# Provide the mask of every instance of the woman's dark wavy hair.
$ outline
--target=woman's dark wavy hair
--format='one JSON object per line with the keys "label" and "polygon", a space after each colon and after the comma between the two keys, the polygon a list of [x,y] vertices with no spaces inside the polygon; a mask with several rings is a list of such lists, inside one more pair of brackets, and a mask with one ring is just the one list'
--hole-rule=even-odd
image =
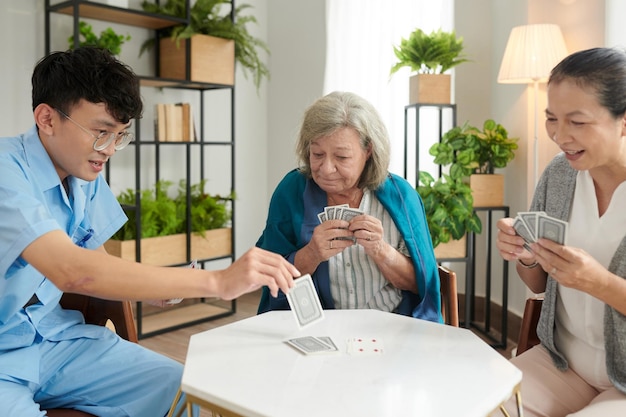
{"label": "woman's dark wavy hair", "polygon": [[578,86],[584,88],[592,88],[595,92],[601,105],[609,110],[614,117],[618,118],[624,115],[626,111],[626,51],[621,48],[593,48],[576,52],[565,58],[552,69],[548,82],[557,84],[566,79],[572,80]]}
{"label": "woman's dark wavy hair", "polygon": [[126,124],[132,119],[137,119],[141,118],[143,107],[138,78],[131,68],[118,60],[107,50],[93,47],[83,47],[63,52],[54,52],[43,58],[37,63],[32,76],[32,104],[33,110],[40,104],[44,103],[69,115],[71,110],[82,99],[92,103],[104,103],[109,114],[115,118],[118,122]]}

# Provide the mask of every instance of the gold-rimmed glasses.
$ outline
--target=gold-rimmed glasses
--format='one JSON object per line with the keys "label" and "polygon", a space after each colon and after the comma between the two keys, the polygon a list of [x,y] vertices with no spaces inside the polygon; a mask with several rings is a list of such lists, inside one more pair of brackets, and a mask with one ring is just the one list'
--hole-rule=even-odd
{"label": "gold-rimmed glasses", "polygon": [[116,133],[105,131],[101,131],[97,136],[88,129],[84,127],[62,111],[56,109],[57,112],[94,138],[93,149],[96,151],[101,151],[109,147],[112,142],[116,150],[120,150],[126,147],[131,142],[134,140],[134,134],[127,132]]}

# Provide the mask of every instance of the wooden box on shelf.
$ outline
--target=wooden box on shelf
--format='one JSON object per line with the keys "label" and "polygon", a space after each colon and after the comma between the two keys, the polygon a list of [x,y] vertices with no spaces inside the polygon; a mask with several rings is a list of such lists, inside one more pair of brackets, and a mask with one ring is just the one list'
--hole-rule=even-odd
{"label": "wooden box on shelf", "polygon": [[[235,41],[206,35],[198,34],[186,40],[176,41],[171,38],[161,38],[160,43],[160,53],[159,57],[160,77],[215,84],[234,85],[235,49]],[[190,42],[190,80],[186,78],[186,42]]]}
{"label": "wooden box on shelf", "polygon": [[[187,261],[186,252],[186,234],[181,234],[147,238],[141,240],[142,263],[159,266],[183,264]],[[220,228],[219,229],[207,230],[204,237],[195,233],[191,234],[191,259],[207,259],[227,256],[231,254],[232,240],[232,228]],[[136,240],[121,241],[117,240],[108,240],[104,246],[108,253],[132,261],[136,260]]]}
{"label": "wooden box on shelf", "polygon": [[473,205],[475,207],[499,207],[504,205],[504,175],[500,174],[474,174],[470,176],[470,188],[472,189]]}
{"label": "wooden box on shelf", "polygon": [[409,104],[421,103],[434,104],[451,104],[451,76],[448,74],[417,74],[410,77],[409,82]]}
{"label": "wooden box on shelf", "polygon": [[434,250],[435,255],[436,259],[449,259],[464,258],[466,255],[466,236],[464,236],[458,240],[451,240],[445,243],[440,243]]}

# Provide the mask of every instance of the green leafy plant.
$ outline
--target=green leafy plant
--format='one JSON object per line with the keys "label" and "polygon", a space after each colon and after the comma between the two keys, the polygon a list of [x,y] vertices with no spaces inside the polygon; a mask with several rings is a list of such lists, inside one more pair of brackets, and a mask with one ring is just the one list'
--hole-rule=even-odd
{"label": "green leafy plant", "polygon": [[482,225],[480,219],[473,209],[473,201],[471,189],[461,178],[453,178],[445,173],[435,181],[432,175],[425,171],[420,171],[417,191],[423,200],[427,221],[431,236],[433,247],[437,246],[441,243],[448,243],[451,239],[456,240],[460,239],[468,232],[481,233]]}
{"label": "green leafy plant", "polygon": [[[83,21],[79,21],[79,46],[93,46],[107,49],[114,55],[119,55],[121,52],[121,46],[132,38],[130,35],[119,35],[110,27],[109,27],[102,31],[99,36],[96,35],[91,25]],[[68,39],[69,49],[73,49],[75,44],[73,34]]]}
{"label": "green leafy plant", "polygon": [[390,71],[390,76],[403,67],[409,67],[411,71],[423,74],[441,74],[453,67],[468,61],[462,54],[464,48],[462,36],[457,38],[455,32],[445,32],[440,29],[427,34],[420,29],[418,29],[411,33],[407,39],[402,38],[399,46],[394,46],[394,53],[398,60],[392,67]]}
{"label": "green leafy plant", "polygon": [[[186,216],[188,199],[186,182],[182,179],[179,184],[177,196],[169,197],[168,190],[173,183],[169,181],[161,180],[156,183],[153,189],[140,190],[141,206],[141,238],[145,238],[183,233],[187,230]],[[234,199],[234,195],[226,197],[208,195],[204,191],[205,180],[190,186],[190,192],[189,196],[191,220],[191,231],[200,235],[204,236],[204,231],[224,227],[231,220],[231,212],[226,204]],[[136,194],[134,189],[127,189],[118,196],[118,200],[124,208],[129,220],[112,238],[118,240],[131,240],[137,238],[135,202]]]}
{"label": "green leafy plant", "polygon": [[507,130],[491,118],[484,122],[482,130],[470,125],[466,122],[463,126],[458,126],[451,129],[443,135],[441,141],[431,146],[428,153],[435,157],[434,162],[441,165],[449,165],[450,175],[454,178],[466,177],[475,174],[493,174],[496,168],[504,168],[515,156],[515,151],[518,147],[517,142],[518,138],[509,138]]}
{"label": "green leafy plant", "polygon": [[[242,15],[243,10],[253,7],[248,4],[240,4],[234,10],[232,19],[230,13],[224,11],[222,6],[226,4],[232,7],[232,2],[228,0],[197,0],[190,9],[190,21],[188,25],[181,24],[163,30],[163,35],[172,37],[177,43],[182,39],[187,39],[196,34],[203,34],[228,39],[235,40],[235,59],[242,67],[245,76],[251,73],[257,90],[259,89],[262,79],[270,76],[269,69],[259,56],[261,50],[270,53],[268,45],[262,40],[251,35],[247,28],[247,23],[258,23],[253,15]],[[147,1],[142,1],[142,8],[148,12],[173,16],[186,19],[186,0],[168,0],[163,6]],[[154,39],[145,41],[141,48],[140,54],[154,46]]]}
{"label": "green leafy plant", "polygon": [[[231,219],[231,213],[226,204],[229,201],[234,199],[236,195],[232,194],[226,198],[218,195],[212,196],[204,192],[205,180],[200,181],[202,182],[190,186],[189,193],[191,227],[191,231],[199,234],[203,236],[205,231],[222,227]],[[183,220],[181,233],[187,229],[186,219],[187,203],[187,189],[185,180],[181,180],[179,184],[179,190],[178,195],[175,199],[178,218]]]}

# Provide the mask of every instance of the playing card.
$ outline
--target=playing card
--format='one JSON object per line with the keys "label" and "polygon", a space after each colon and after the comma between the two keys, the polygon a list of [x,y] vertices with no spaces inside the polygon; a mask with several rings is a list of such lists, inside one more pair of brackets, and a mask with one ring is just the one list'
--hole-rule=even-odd
{"label": "playing card", "polygon": [[313,354],[326,353],[337,352],[338,350],[332,341],[329,337],[324,337],[324,339],[329,340],[331,344],[329,344],[322,340],[322,338],[317,338],[313,336],[305,336],[303,337],[295,338],[287,340],[286,343],[294,347],[303,353],[308,355]]}
{"label": "playing card", "polygon": [[338,351],[338,349],[330,337],[326,336],[320,336],[322,337],[317,337],[317,339],[330,346],[333,350]]}
{"label": "playing card", "polygon": [[342,220],[349,221],[356,216],[364,214],[364,212],[358,209],[348,207],[344,207],[339,209],[338,208],[338,213],[336,213],[336,218],[338,218]]}
{"label": "playing card", "polygon": [[300,328],[303,328],[319,321],[324,318],[323,310],[321,304],[310,275],[308,274],[294,280],[295,285],[290,290],[287,297],[290,307],[294,314],[297,323]]}
{"label": "playing card", "polygon": [[519,236],[521,236],[525,241],[524,248],[531,252],[529,244],[534,242],[533,236],[528,229],[524,221],[520,217],[516,217],[513,226]]}
{"label": "playing card", "polygon": [[322,223],[328,219],[325,212],[321,212],[317,214],[319,222]]}
{"label": "playing card", "polygon": [[335,211],[337,207],[335,206],[327,206],[329,207],[325,207],[324,211],[326,215],[326,218],[329,220],[335,219]]}
{"label": "playing card", "polygon": [[537,216],[538,212],[519,212],[517,215],[524,223],[532,239],[532,241],[536,241],[537,220]]}
{"label": "playing card", "polygon": [[537,220],[537,238],[545,238],[560,244],[565,244],[567,235],[568,223],[564,221],[545,215],[538,215]]}
{"label": "playing card", "polygon": [[355,355],[379,355],[383,353],[383,345],[382,340],[374,337],[356,337],[348,339],[348,353]]}

